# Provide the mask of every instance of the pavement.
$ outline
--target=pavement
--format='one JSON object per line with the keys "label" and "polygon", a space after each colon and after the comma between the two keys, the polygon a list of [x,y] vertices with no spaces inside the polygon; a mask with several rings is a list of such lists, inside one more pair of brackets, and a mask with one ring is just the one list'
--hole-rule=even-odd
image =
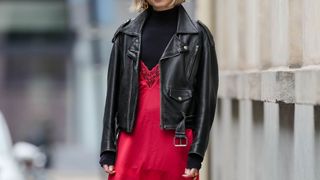
{"label": "pavement", "polygon": [[107,180],[107,175],[106,177],[103,173],[87,172],[78,172],[74,171],[70,172],[66,172],[54,170],[47,170],[47,180]]}

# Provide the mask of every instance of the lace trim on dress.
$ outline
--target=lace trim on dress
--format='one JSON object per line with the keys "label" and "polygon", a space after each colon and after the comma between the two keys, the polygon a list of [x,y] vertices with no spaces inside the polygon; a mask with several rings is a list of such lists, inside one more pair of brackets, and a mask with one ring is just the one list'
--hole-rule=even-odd
{"label": "lace trim on dress", "polygon": [[159,63],[156,65],[150,70],[148,68],[144,63],[142,60],[139,61],[141,65],[141,74],[146,81],[147,85],[150,87],[152,86],[159,77],[160,72],[159,67]]}

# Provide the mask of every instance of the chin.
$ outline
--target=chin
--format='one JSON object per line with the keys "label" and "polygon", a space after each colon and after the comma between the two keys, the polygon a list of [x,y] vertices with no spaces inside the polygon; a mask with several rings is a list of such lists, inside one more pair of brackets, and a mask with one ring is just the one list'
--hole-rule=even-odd
{"label": "chin", "polygon": [[152,5],[154,8],[161,9],[165,9],[169,7],[167,6],[171,5],[166,2],[167,1],[160,0],[153,0]]}
{"label": "chin", "polygon": [[164,5],[154,5],[153,7],[157,9],[166,9],[168,7]]}

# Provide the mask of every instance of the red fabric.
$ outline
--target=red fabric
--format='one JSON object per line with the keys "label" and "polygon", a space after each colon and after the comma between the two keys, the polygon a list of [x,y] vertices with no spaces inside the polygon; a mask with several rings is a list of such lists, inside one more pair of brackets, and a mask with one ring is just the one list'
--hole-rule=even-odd
{"label": "red fabric", "polygon": [[139,79],[139,94],[137,110],[137,116],[133,133],[129,134],[122,131],[119,133],[118,146],[115,168],[116,173],[109,176],[109,180],[182,180],[193,179],[182,177],[187,163],[188,154],[192,140],[192,130],[187,128],[186,132],[189,142],[186,147],[175,147],[173,144],[174,130],[160,130],[160,78],[159,63],[150,70],[149,70],[141,59],[139,65],[140,66]]}

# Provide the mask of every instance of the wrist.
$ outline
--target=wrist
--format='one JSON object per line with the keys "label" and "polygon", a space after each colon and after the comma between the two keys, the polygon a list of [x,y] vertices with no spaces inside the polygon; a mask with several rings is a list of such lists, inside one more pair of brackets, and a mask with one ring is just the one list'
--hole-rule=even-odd
{"label": "wrist", "polygon": [[105,151],[100,157],[99,163],[102,168],[103,166],[104,165],[114,165],[115,163],[116,153],[112,151]]}
{"label": "wrist", "polygon": [[193,153],[192,153],[188,155],[187,166],[188,169],[190,169],[194,168],[200,170],[203,159],[200,155]]}

